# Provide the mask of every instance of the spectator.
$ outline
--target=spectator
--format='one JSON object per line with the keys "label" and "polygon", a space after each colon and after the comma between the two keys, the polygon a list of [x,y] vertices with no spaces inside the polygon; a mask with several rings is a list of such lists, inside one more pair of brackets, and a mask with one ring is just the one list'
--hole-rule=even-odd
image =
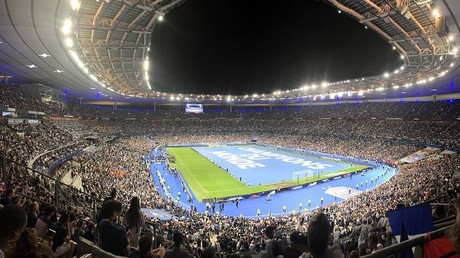
{"label": "spectator", "polygon": [[140,202],[139,197],[136,196],[131,199],[130,206],[128,210],[125,215],[123,225],[129,230],[128,233],[130,246],[136,248],[138,245],[139,238],[141,234],[141,230],[145,225],[145,216],[140,209]]}
{"label": "spectator", "polygon": [[8,257],[11,258],[36,257],[55,257],[50,247],[44,244],[38,236],[38,232],[33,228],[26,228],[22,233],[19,238],[16,242],[15,247],[12,251],[8,253]]}
{"label": "spectator", "polygon": [[39,207],[39,203],[37,202],[32,202],[29,208],[29,210],[27,214],[27,227],[30,228],[34,228],[38,219],[39,213],[40,212]]}
{"label": "spectator", "polygon": [[344,258],[343,252],[337,244],[331,247],[329,246],[330,234],[331,234],[330,223],[328,219],[324,213],[319,212],[314,215],[310,222],[308,226],[308,245],[310,249],[310,252],[313,258]]}
{"label": "spectator", "polygon": [[122,208],[122,204],[115,200],[108,200],[105,204],[106,208],[107,216],[102,218],[97,227],[99,234],[101,247],[102,249],[115,255],[127,256],[129,252],[128,247],[128,241],[126,232],[124,228],[120,227],[116,222],[121,212]]}
{"label": "spectator", "polygon": [[132,252],[129,256],[129,257],[134,258],[155,258],[159,257],[162,258],[164,255],[164,248],[158,248],[154,250],[152,250],[152,243],[153,243],[151,234],[146,234],[139,238],[139,249]]}
{"label": "spectator", "polygon": [[0,258],[4,258],[6,251],[15,248],[11,244],[16,242],[16,241],[24,230],[27,224],[27,217],[24,209],[16,205],[9,205],[0,209]]}
{"label": "spectator", "polygon": [[91,222],[89,221],[85,223],[83,227],[84,234],[83,235],[84,238],[92,242],[96,241],[95,240],[94,231],[94,224]]}
{"label": "spectator", "polygon": [[[171,249],[167,250],[164,257],[167,258],[183,257],[184,258],[193,258],[191,246],[189,244],[187,239],[183,234],[179,232],[175,232],[173,236],[173,240],[174,244]],[[183,250],[181,247],[182,243],[183,245],[184,243],[187,250]]]}
{"label": "spectator", "polygon": [[3,196],[0,200],[0,204],[4,206],[7,206],[13,204],[14,202],[13,203],[14,188],[7,188],[4,195]]}
{"label": "spectator", "polygon": [[105,198],[104,199],[103,203],[107,202],[109,200],[116,200],[117,193],[117,189],[116,188],[112,188],[110,195]]}
{"label": "spectator", "polygon": [[74,248],[74,243],[71,239],[69,232],[69,221],[70,217],[68,213],[64,213],[60,215],[58,222],[53,225],[53,229],[54,229],[56,233],[52,241],[52,249],[56,257],[62,256],[66,258],[71,258],[73,254]]}
{"label": "spectator", "polygon": [[111,215],[110,214],[111,211],[107,209],[106,205],[107,201],[111,200],[115,200],[117,192],[116,188],[112,188],[110,195],[104,198],[100,212],[97,219],[97,223],[98,223],[104,218],[106,218]]}
{"label": "spectator", "polygon": [[51,218],[56,215],[56,208],[53,206],[47,206],[44,211],[44,214],[40,216],[35,225],[35,229],[37,230],[38,234],[39,237],[42,238],[44,237],[49,227],[52,223]]}
{"label": "spectator", "polygon": [[450,238],[457,253],[460,253],[460,198],[459,200],[458,198],[453,200],[453,205],[455,209],[456,213],[456,221],[455,223],[447,232]]}
{"label": "spectator", "polygon": [[211,248],[208,248],[204,249],[200,256],[200,258],[215,258],[215,253],[213,249]]}
{"label": "spectator", "polygon": [[287,258],[297,258],[303,254],[304,253],[308,252],[308,239],[307,235],[302,234],[298,231],[294,231],[290,236],[290,245],[285,249],[284,253],[284,257]]}
{"label": "spectator", "polygon": [[264,240],[265,244],[265,250],[260,251],[259,256],[259,257],[264,258],[273,257],[273,239],[275,235],[276,227],[272,225],[270,225],[265,228],[265,233],[266,239]]}

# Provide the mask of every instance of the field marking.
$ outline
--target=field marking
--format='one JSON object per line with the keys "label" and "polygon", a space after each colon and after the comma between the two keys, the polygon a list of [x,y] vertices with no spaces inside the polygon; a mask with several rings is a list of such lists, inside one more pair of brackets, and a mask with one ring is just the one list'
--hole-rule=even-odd
{"label": "field marking", "polygon": [[205,193],[208,193],[208,190],[207,192],[191,172],[189,169],[181,159],[176,153],[173,149],[171,149],[174,153],[176,158],[177,157],[181,163],[181,165],[182,163],[188,172],[193,178],[196,182],[201,188]]}

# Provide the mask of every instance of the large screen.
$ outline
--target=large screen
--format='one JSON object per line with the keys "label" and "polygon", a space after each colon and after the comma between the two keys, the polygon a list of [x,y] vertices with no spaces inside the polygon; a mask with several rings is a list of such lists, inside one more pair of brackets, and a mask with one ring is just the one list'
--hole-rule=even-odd
{"label": "large screen", "polygon": [[188,113],[203,113],[203,105],[201,104],[186,104],[185,107],[185,112]]}

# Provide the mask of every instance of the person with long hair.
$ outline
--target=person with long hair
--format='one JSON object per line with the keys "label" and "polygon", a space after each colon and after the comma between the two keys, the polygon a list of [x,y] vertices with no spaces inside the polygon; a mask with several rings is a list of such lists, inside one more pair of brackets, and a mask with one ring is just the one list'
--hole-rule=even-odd
{"label": "person with long hair", "polygon": [[30,257],[31,258],[53,258],[55,257],[50,246],[39,238],[38,233],[34,228],[26,228],[21,234],[17,240],[13,248],[8,253],[7,257],[14,258]]}
{"label": "person with long hair", "polygon": [[145,225],[145,220],[144,215],[140,208],[140,198],[135,196],[131,199],[130,206],[126,213],[124,217],[124,221],[123,223],[128,230],[129,230],[128,235],[129,242],[131,247],[137,248],[139,244],[139,239],[141,234],[141,230]]}

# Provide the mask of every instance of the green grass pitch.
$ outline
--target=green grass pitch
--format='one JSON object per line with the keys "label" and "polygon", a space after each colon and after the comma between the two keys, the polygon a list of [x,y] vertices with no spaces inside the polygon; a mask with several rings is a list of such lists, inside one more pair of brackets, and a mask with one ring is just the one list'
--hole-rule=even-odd
{"label": "green grass pitch", "polygon": [[337,171],[325,174],[318,177],[302,179],[298,182],[295,180],[290,180],[277,183],[257,186],[248,186],[238,180],[191,148],[185,147],[168,147],[168,152],[176,158],[175,164],[170,164],[178,168],[198,200],[201,202],[205,199],[220,198],[226,198],[270,191],[280,188],[296,186],[323,179],[330,178],[367,168],[367,166],[357,165],[351,168]]}

